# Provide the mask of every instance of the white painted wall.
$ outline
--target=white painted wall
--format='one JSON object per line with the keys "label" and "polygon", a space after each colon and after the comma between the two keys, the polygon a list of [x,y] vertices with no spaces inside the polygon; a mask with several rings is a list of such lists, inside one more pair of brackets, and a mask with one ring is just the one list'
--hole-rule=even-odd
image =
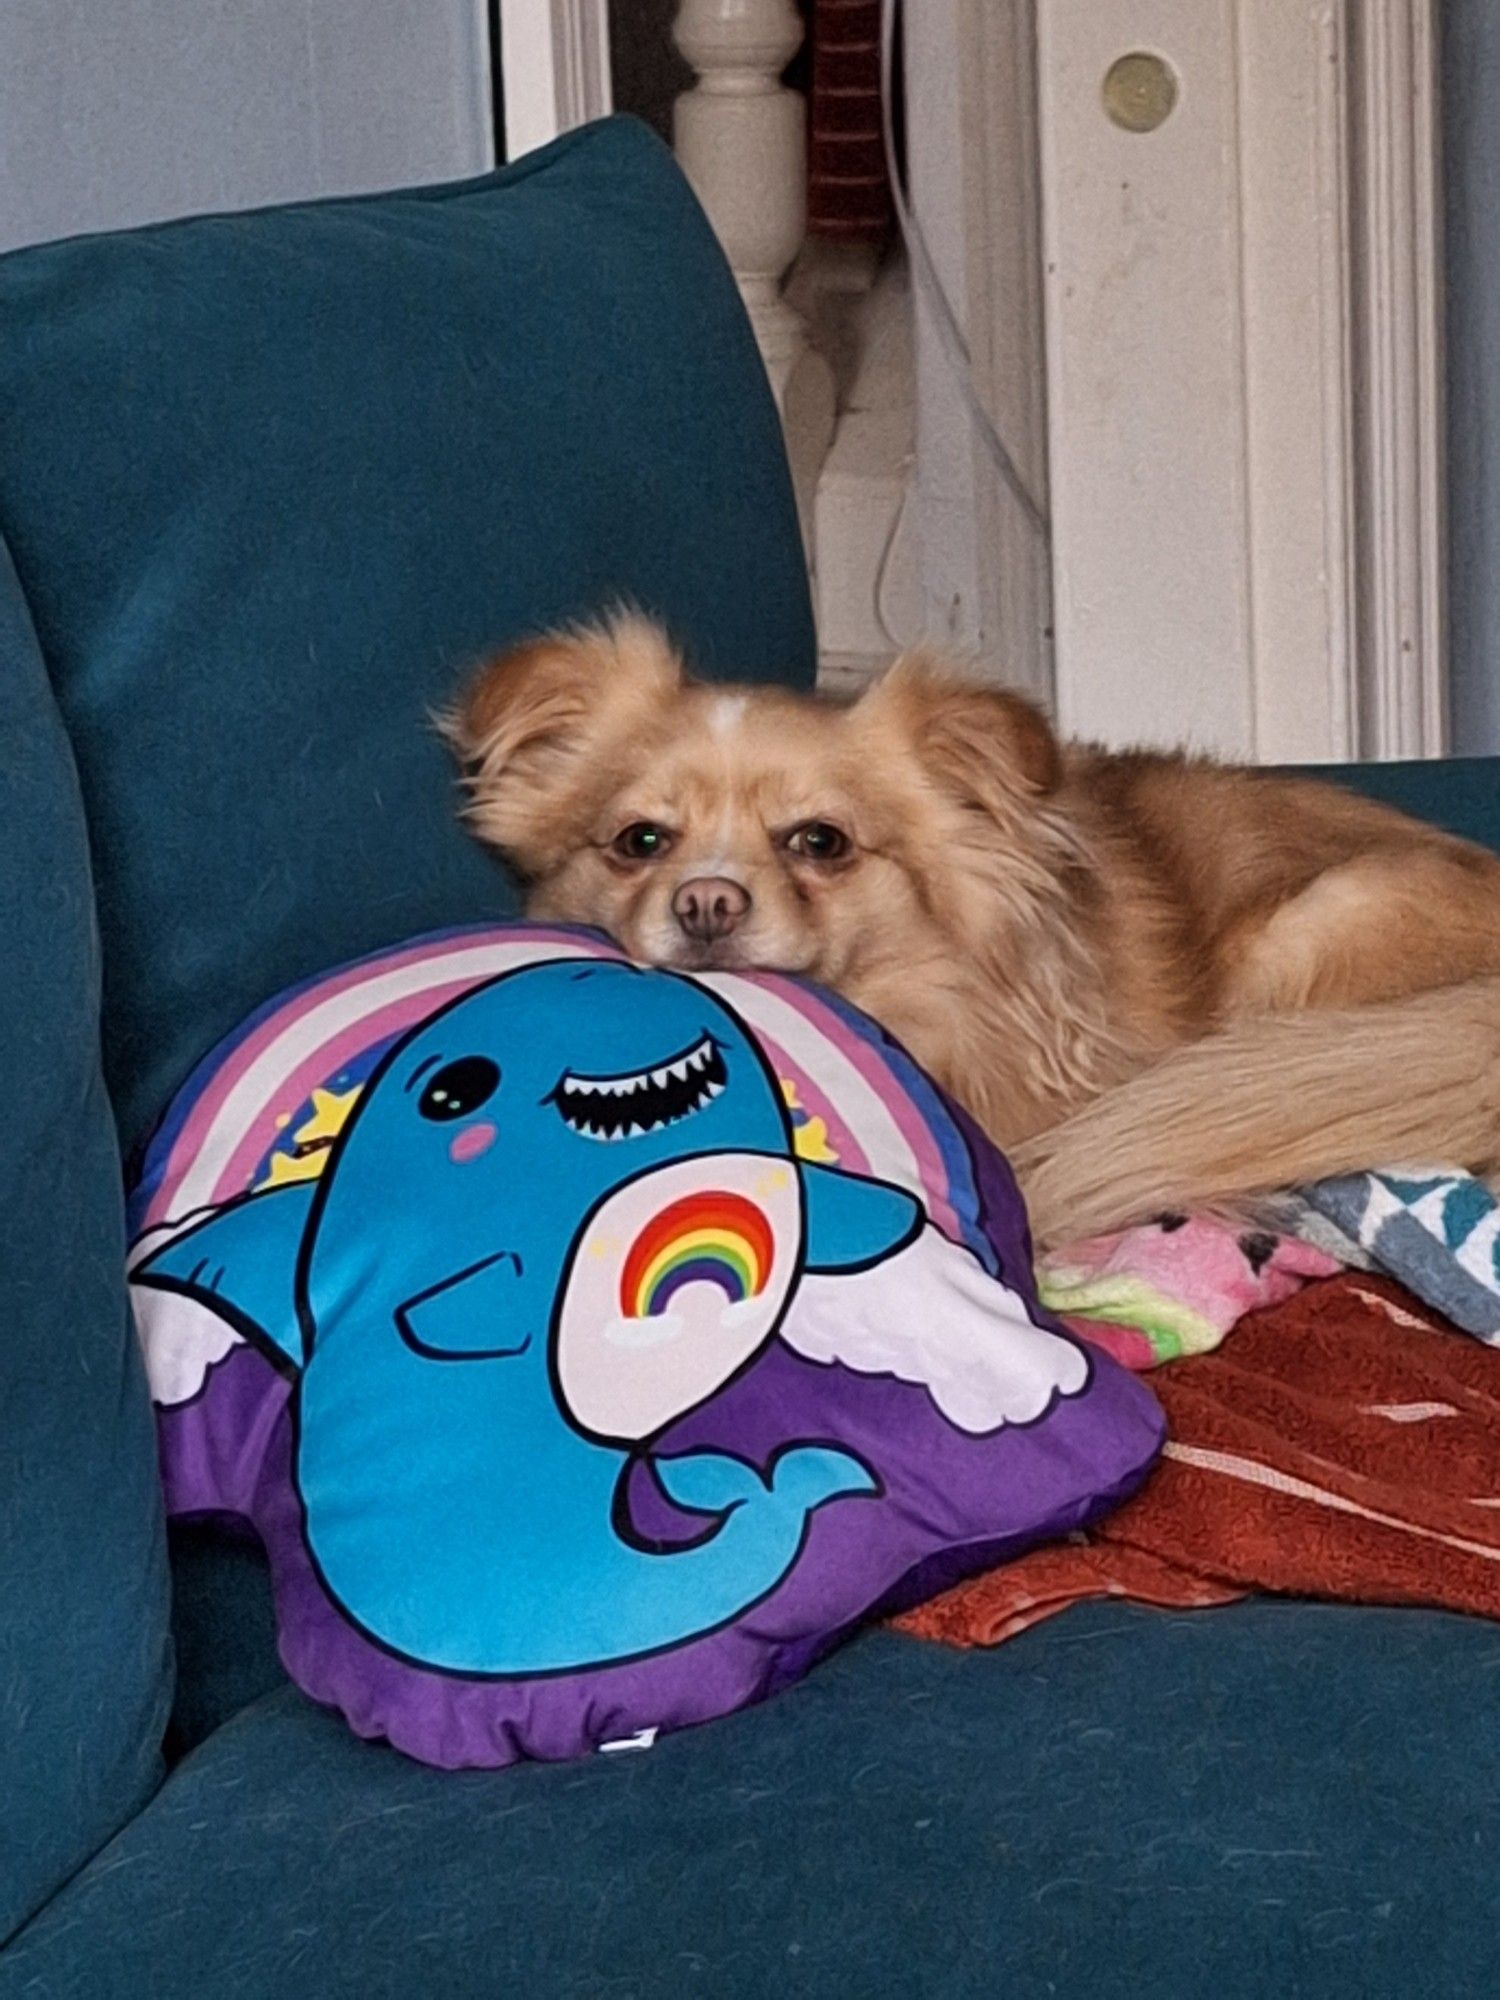
{"label": "white painted wall", "polygon": [[[1039,14],[1048,290],[1047,298],[1059,716],[1065,728],[1118,744],[1189,742],[1193,747],[1236,758],[1254,755],[1251,600],[1234,0],[1057,0]],[[1180,99],[1164,126],[1148,135],[1123,132],[1106,118],[1100,84],[1113,61],[1133,48],[1164,55],[1180,80]]]}
{"label": "white painted wall", "polygon": [[462,177],[493,165],[485,0],[0,0],[0,248],[183,214]]}

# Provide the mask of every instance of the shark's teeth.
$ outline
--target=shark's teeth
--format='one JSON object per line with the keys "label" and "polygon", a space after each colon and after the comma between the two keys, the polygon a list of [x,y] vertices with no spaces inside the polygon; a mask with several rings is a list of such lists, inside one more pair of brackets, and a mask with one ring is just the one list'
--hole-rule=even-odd
{"label": "shark's teeth", "polygon": [[549,1098],[571,1129],[586,1137],[603,1141],[640,1137],[690,1115],[722,1093],[728,1081],[723,1055],[711,1035],[671,1062],[622,1076],[603,1078],[565,1074]]}

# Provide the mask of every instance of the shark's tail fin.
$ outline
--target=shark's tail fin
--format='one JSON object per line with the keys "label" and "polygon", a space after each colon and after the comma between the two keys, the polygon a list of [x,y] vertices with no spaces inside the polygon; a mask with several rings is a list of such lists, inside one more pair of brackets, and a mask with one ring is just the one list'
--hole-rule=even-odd
{"label": "shark's tail fin", "polygon": [[866,1466],[852,1454],[833,1446],[807,1445],[786,1447],[772,1463],[770,1478],[772,1492],[777,1500],[807,1513],[837,1497],[878,1494],[880,1485]]}
{"label": "shark's tail fin", "polygon": [[767,1503],[804,1514],[840,1496],[877,1493],[879,1484],[858,1458],[834,1446],[795,1445],[784,1448],[774,1459],[767,1479],[751,1464],[723,1452],[703,1451],[656,1459],[654,1468],[660,1484],[674,1504],[695,1512],[721,1515],[741,1506]]}

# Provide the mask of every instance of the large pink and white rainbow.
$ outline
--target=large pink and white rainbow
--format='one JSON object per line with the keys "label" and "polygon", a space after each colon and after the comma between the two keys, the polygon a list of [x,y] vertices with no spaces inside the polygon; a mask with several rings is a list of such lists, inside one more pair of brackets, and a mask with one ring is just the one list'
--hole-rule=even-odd
{"label": "large pink and white rainbow", "polygon": [[[132,1201],[132,1236],[140,1236],[248,1191],[309,1110],[314,1090],[329,1090],[368,1071],[376,1055],[439,1008],[482,983],[533,964],[568,958],[618,959],[624,955],[596,934],[541,925],[503,924],[427,935],[315,978],[270,1003],[198,1065],[148,1150]],[[864,1019],[818,990],[776,975],[711,974],[702,981],[755,1032],[779,1078],[795,1092],[799,1121],[821,1120],[839,1166],[904,1185],[922,1201],[939,1228],[980,1248],[967,1150],[921,1074]]]}

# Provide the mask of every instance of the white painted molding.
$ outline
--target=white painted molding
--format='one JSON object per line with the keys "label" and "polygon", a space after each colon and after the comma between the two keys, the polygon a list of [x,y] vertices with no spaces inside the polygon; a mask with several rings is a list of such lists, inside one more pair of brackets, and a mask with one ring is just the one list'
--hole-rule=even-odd
{"label": "white painted molding", "polygon": [[1352,373],[1355,293],[1350,252],[1349,56],[1343,0],[1253,0],[1239,7],[1237,23],[1238,226],[1246,501],[1246,739],[1239,753],[1266,762],[1346,761],[1359,755],[1362,710],[1356,495],[1358,432]]}
{"label": "white painted molding", "polygon": [[675,153],[719,237],[744,299],[783,421],[800,515],[810,558],[816,480],[832,437],[835,399],[832,371],[810,343],[807,321],[784,294],[784,278],[802,246],[806,230],[806,106],[801,96],[782,83],[782,73],[802,42],[804,29],[792,0],[680,0],[673,39],[696,74],[696,84],[677,99],[674,109]]}
{"label": "white painted molding", "polygon": [[1352,0],[1347,13],[1351,60],[1351,231],[1354,298],[1354,373],[1360,452],[1356,467],[1361,627],[1360,750],[1380,758],[1442,755],[1449,743],[1444,490],[1443,304],[1436,0]]}
{"label": "white painted molding", "polygon": [[[995,420],[1032,494],[1045,505],[1047,482],[1047,413],[1036,82],[1036,0],[923,0],[903,10],[910,198],[946,291],[968,340],[976,395]],[[981,669],[1051,705],[1053,695],[1051,583],[1047,548],[1006,487],[975,429],[974,418],[919,290],[916,301],[916,462],[912,510],[925,630],[971,654]]]}
{"label": "white painted molding", "polygon": [[499,10],[505,146],[507,159],[516,159],[578,125],[608,113],[612,107],[608,0],[503,0]]}
{"label": "white painted molding", "polygon": [[[1440,255],[1434,0],[1038,0],[1059,707],[1063,726],[1113,742],[1188,742],[1225,755],[1271,762],[1432,755],[1446,747]],[[1164,58],[1179,78],[1177,105],[1157,130],[1126,132],[1106,118],[1100,85],[1115,58],[1137,49]]]}

